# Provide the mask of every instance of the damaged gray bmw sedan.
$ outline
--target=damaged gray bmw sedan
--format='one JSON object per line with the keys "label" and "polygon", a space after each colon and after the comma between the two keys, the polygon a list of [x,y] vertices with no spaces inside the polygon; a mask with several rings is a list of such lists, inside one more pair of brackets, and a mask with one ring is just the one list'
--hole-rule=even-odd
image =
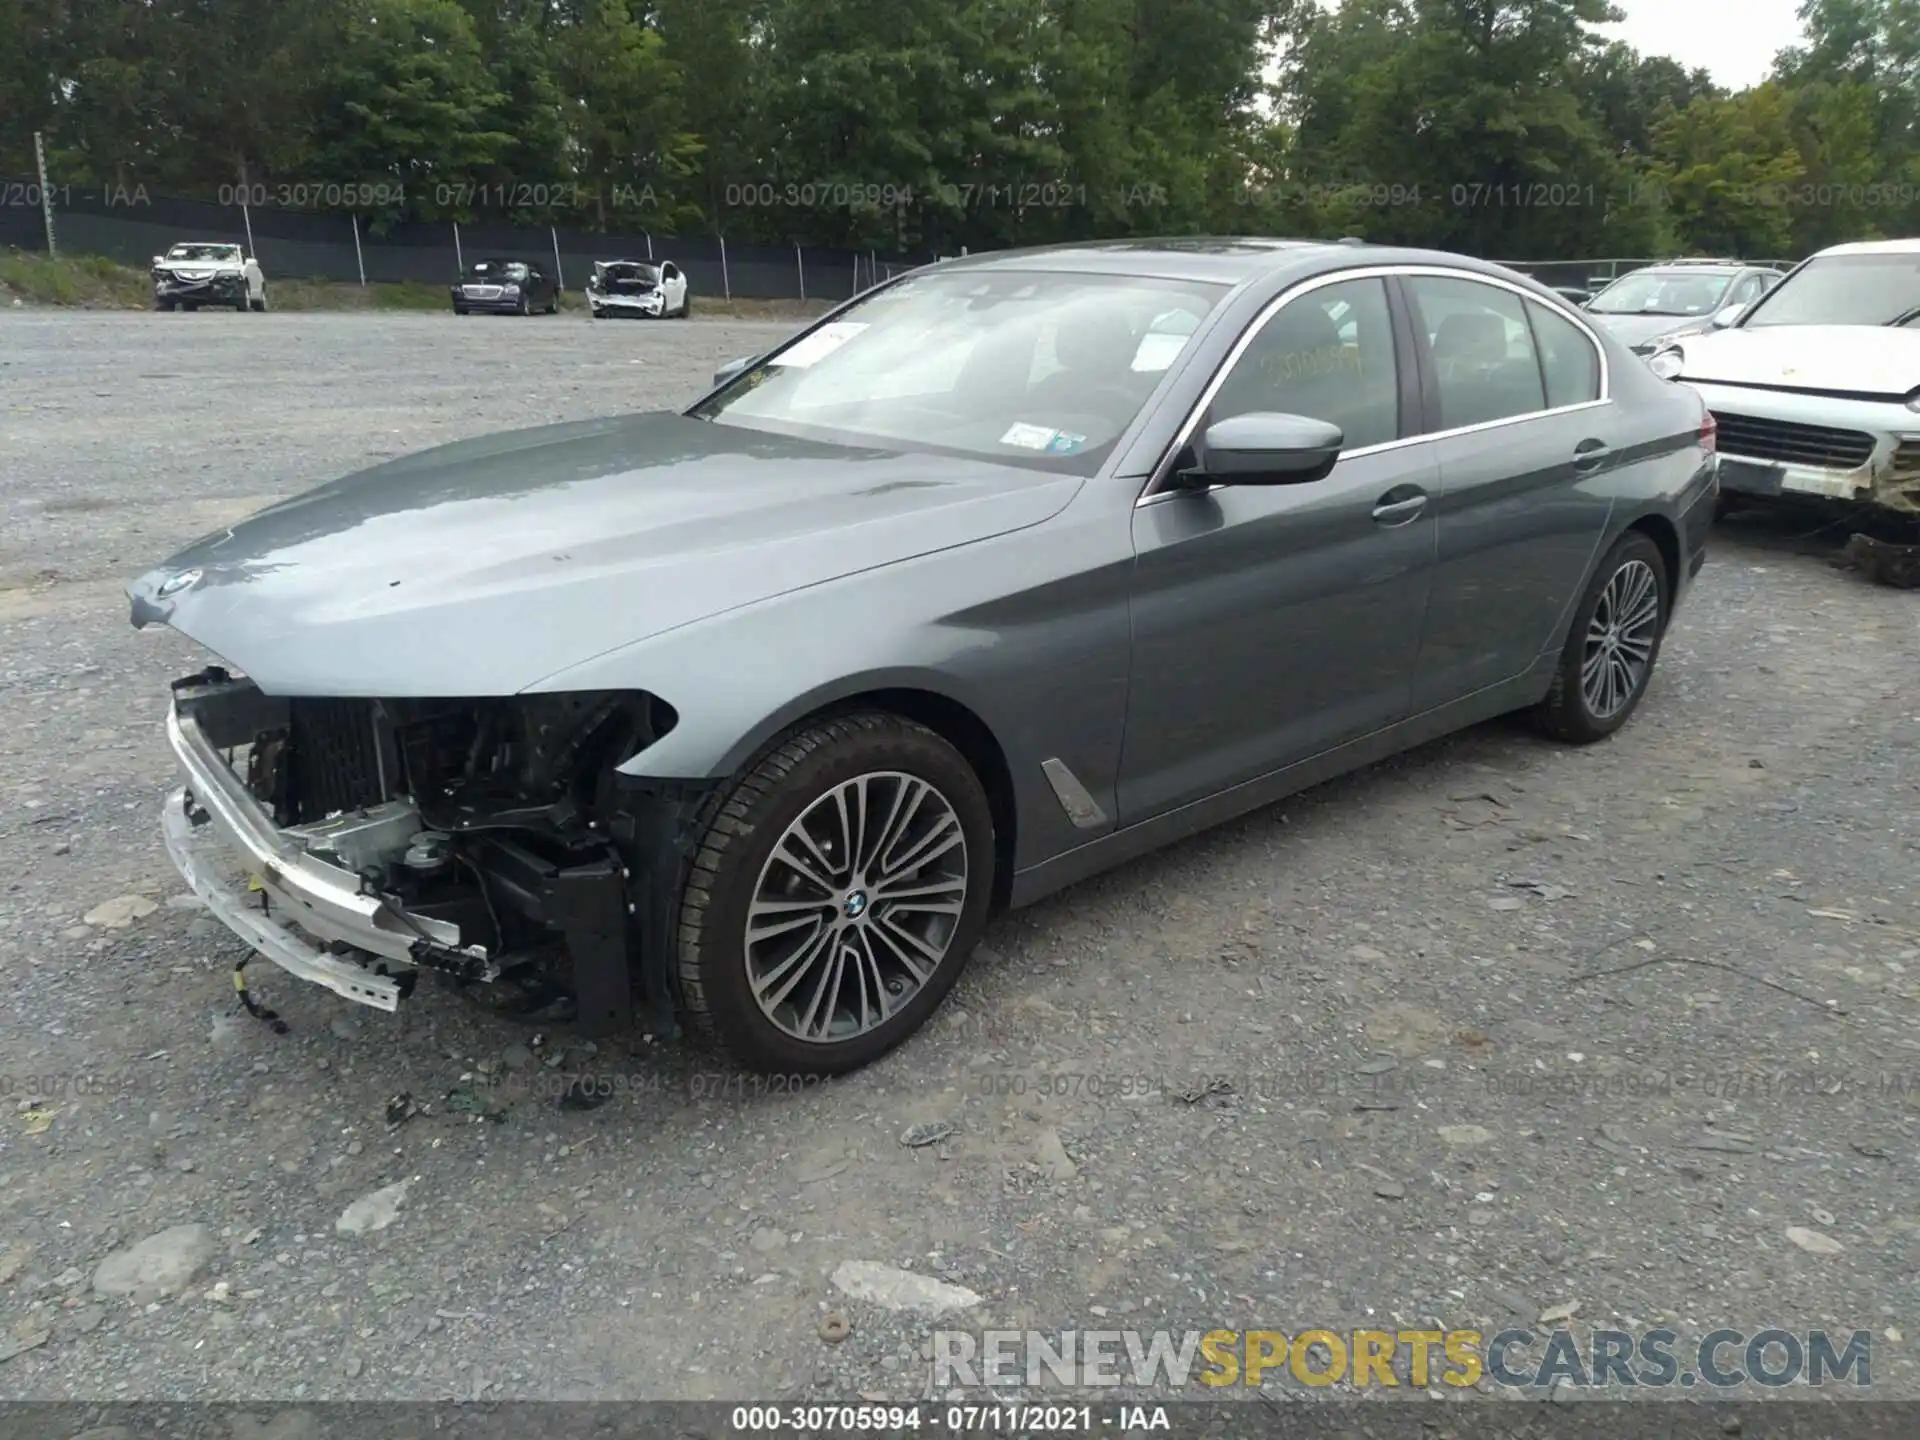
{"label": "damaged gray bmw sedan", "polygon": [[246,944],[290,972],[367,1005],[394,1010],[428,971],[470,987],[548,984],[588,1033],[686,1026],[752,1069],[822,1075],[866,1064],[914,1032],[952,987],[989,916],[1337,774],[1501,713],[1527,709],[1558,739],[1591,743],[1616,732],[1641,701],[1673,611],[1700,564],[1717,487],[1713,424],[1693,391],[1664,383],[1550,291],[1492,264],[1428,252],[1271,240],[1174,240],[1005,252],[942,263],[867,292],[757,360],[729,365],[691,409],[544,427],[451,444],[347,476],[201,540],[130,585],[134,624],[172,626],[217,662],[175,683],[167,733],[184,778],[163,809],[168,852],[189,884]]}

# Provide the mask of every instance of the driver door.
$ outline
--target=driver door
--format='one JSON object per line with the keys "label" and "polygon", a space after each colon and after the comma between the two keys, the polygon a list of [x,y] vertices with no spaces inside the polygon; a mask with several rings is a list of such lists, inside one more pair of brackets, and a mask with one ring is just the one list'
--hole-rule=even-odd
{"label": "driver door", "polygon": [[662,266],[662,282],[664,291],[663,308],[667,310],[677,310],[686,298],[687,283],[684,275],[673,263],[669,262]]}
{"label": "driver door", "polygon": [[1340,425],[1347,444],[1331,474],[1315,482],[1150,493],[1134,510],[1133,659],[1118,801],[1121,824],[1135,823],[1314,756],[1401,720],[1408,714],[1436,556],[1437,465],[1429,443],[1400,443],[1418,428],[1409,333],[1395,319],[1387,281],[1372,277],[1323,283],[1262,318],[1219,378],[1194,433],[1233,415],[1265,410],[1307,415]]}

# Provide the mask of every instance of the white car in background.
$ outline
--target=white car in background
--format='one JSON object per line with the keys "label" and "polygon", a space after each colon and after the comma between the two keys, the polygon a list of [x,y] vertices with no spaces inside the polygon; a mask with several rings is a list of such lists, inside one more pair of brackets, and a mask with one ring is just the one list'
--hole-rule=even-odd
{"label": "white car in background", "polygon": [[668,316],[683,318],[690,314],[690,299],[686,275],[672,262],[618,260],[595,263],[586,291],[592,318],[627,316],[657,318]]}
{"label": "white car in background", "polygon": [[1698,389],[1717,420],[1720,485],[1727,494],[1760,497],[1799,495],[1858,502],[1908,517],[1920,516],[1920,238],[1836,245],[1804,262],[1727,328],[1672,340],[1647,360],[1656,373]]}
{"label": "white car in background", "polygon": [[264,312],[267,308],[265,280],[257,259],[246,254],[242,245],[222,242],[187,242],[173,245],[165,255],[153,257],[152,274],[155,309],[196,311],[202,305],[229,307],[242,311]]}

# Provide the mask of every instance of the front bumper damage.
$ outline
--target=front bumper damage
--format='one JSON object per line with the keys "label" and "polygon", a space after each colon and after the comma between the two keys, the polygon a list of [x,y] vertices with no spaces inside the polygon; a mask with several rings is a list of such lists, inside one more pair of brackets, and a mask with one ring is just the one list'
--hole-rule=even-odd
{"label": "front bumper damage", "polygon": [[1689,381],[1701,394],[1718,421],[1721,487],[1728,492],[1761,498],[1799,496],[1863,504],[1899,516],[1920,517],[1920,415],[1894,402]]}
{"label": "front bumper damage", "polygon": [[[281,824],[259,790],[255,742],[287,733],[289,704],[216,667],[177,682],[165,730],[184,782],[163,802],[162,830],[169,857],[187,885],[234,935],[284,971],[359,1004],[394,1012],[427,970],[466,984],[486,984],[536,968],[557,976],[573,998],[582,1034],[608,1034],[631,1025],[638,1009],[655,1035],[673,1034],[676,997],[669,964],[678,896],[692,848],[697,792],[627,790],[593,818],[574,816],[563,823],[528,810],[509,813],[454,812],[443,803],[430,815],[382,772],[390,797],[297,824]],[[401,891],[381,881],[438,846],[441,879]],[[235,768],[246,751],[247,776]]]}
{"label": "front bumper damage", "polygon": [[595,316],[625,315],[652,318],[659,318],[664,312],[664,295],[657,290],[648,293],[626,294],[589,290],[588,295],[589,306]]}
{"label": "front bumper damage", "polygon": [[154,275],[153,293],[156,300],[180,302],[198,302],[233,305],[239,302],[247,293],[247,279],[242,272],[218,272],[208,277],[185,277],[163,269]]}

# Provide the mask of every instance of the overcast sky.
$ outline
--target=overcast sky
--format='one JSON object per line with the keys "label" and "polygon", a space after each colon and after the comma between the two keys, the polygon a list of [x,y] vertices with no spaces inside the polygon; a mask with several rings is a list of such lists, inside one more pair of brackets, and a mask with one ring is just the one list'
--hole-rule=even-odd
{"label": "overcast sky", "polygon": [[1623,39],[1644,54],[1667,54],[1688,68],[1705,67],[1719,84],[1735,89],[1758,83],[1768,72],[1776,52],[1797,42],[1801,33],[1797,17],[1798,0],[1612,0],[1627,17],[1623,24],[1605,28],[1602,33]]}

